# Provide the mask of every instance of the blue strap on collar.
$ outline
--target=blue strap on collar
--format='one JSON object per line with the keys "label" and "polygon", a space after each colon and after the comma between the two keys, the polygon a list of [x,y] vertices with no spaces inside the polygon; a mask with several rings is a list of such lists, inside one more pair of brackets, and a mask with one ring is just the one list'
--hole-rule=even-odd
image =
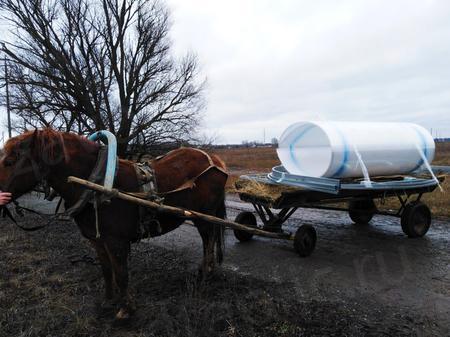
{"label": "blue strap on collar", "polygon": [[108,150],[106,170],[104,182],[104,187],[109,189],[113,189],[114,180],[117,168],[117,141],[115,136],[110,132],[106,130],[102,130],[96,132],[88,137],[89,140],[94,141],[100,141],[108,146]]}

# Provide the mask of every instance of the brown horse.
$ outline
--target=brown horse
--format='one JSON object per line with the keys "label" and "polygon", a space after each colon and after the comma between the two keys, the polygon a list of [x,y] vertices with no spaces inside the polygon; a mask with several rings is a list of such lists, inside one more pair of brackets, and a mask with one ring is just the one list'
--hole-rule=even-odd
{"label": "brown horse", "polygon": [[[67,176],[76,176],[87,180],[96,163],[100,146],[96,143],[72,133],[62,133],[49,129],[44,129],[26,133],[10,139],[5,145],[4,154],[0,161],[0,190],[12,192],[14,199],[31,190],[39,183],[44,181],[56,191],[64,200],[66,209],[75,204],[83,191],[82,187],[67,183]],[[100,205],[98,212],[98,233],[96,225],[94,208],[90,202],[74,218],[83,236],[89,239],[97,252],[105,280],[105,297],[110,300],[118,289],[120,307],[115,318],[121,320],[129,318],[134,310],[134,304],[128,293],[128,272],[127,261],[131,242],[139,240],[139,210],[137,205],[113,198],[110,203]],[[223,218],[225,217],[224,188],[227,177],[224,163],[217,157],[192,148],[180,148],[151,163],[155,174],[157,189],[164,197],[164,203],[170,205],[198,211]],[[222,262],[223,228],[196,220],[195,224],[202,238],[204,255],[200,270],[204,275],[213,271],[215,262]],[[114,187],[122,191],[138,192],[140,188],[133,161],[119,160],[117,173]],[[168,215],[156,215],[158,230],[152,232],[160,235],[175,229],[183,223],[183,219]],[[212,165],[219,169],[206,170]]]}

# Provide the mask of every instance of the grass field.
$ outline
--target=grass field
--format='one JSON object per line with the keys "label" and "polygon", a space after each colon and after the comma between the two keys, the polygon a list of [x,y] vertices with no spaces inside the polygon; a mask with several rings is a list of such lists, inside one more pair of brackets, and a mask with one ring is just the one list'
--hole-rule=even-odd
{"label": "grass field", "polygon": [[450,165],[450,142],[447,142],[443,143],[437,143],[436,152],[435,158],[433,162],[434,165]]}
{"label": "grass field", "polygon": [[[269,172],[273,166],[280,164],[276,152],[276,148],[235,148],[231,149],[218,149],[213,152],[217,154],[224,160],[227,165],[228,169],[231,174],[226,188],[230,192],[234,192],[234,184],[240,175],[248,173],[263,172]],[[425,194],[422,200],[431,208],[433,215],[438,216],[450,216],[450,176],[442,185],[444,192],[437,189],[432,193]],[[450,142],[445,143],[437,143],[435,159],[433,162],[434,165],[450,165]],[[395,199],[390,199],[383,206],[383,208],[398,208],[398,201]]]}

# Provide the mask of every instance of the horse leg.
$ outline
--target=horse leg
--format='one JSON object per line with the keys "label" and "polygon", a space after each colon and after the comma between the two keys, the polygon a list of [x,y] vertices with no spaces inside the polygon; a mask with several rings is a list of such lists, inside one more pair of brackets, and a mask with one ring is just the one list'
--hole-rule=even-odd
{"label": "horse leg", "polygon": [[[223,226],[217,226],[217,224],[214,228],[214,232],[216,249],[216,260],[220,265],[223,261],[225,245],[225,227]],[[226,195],[223,195],[216,210],[216,216],[222,219],[226,219],[227,215],[226,211],[225,196]]]}
{"label": "horse leg", "polygon": [[203,280],[213,272],[215,266],[214,251],[214,244],[213,229],[212,225],[204,221],[200,220],[195,220],[194,222],[197,228],[202,239],[203,247],[203,259],[201,264],[199,268],[199,272]]}
{"label": "horse leg", "polygon": [[100,262],[105,283],[105,300],[111,300],[114,295],[113,280],[113,276],[111,263],[107,252],[103,243],[93,240],[90,241],[96,251],[98,258]]}
{"label": "horse leg", "polygon": [[130,243],[128,241],[120,240],[108,240],[105,247],[111,263],[115,282],[119,291],[119,302],[120,308],[116,315],[116,319],[121,321],[129,319],[135,310],[135,306],[128,291],[128,256],[130,247]]}
{"label": "horse leg", "polygon": [[[196,226],[202,239],[203,245],[203,260],[199,270],[203,280],[214,271],[216,260],[220,265],[223,261],[224,231],[224,227],[222,226],[215,225],[203,220],[193,220]],[[207,214],[214,214],[218,217],[224,219],[226,218],[226,210],[224,197],[219,200],[217,207],[212,208],[216,210],[212,212],[204,212]]]}

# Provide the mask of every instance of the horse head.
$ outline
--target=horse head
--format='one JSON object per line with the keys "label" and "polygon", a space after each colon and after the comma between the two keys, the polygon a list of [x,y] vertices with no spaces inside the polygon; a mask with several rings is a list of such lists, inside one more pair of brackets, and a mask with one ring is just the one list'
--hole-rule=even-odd
{"label": "horse head", "polygon": [[12,193],[14,199],[31,190],[42,181],[46,179],[50,172],[51,168],[67,160],[63,137],[61,133],[48,128],[48,129],[29,131],[8,140],[4,147],[2,158],[0,160],[0,189]]}

